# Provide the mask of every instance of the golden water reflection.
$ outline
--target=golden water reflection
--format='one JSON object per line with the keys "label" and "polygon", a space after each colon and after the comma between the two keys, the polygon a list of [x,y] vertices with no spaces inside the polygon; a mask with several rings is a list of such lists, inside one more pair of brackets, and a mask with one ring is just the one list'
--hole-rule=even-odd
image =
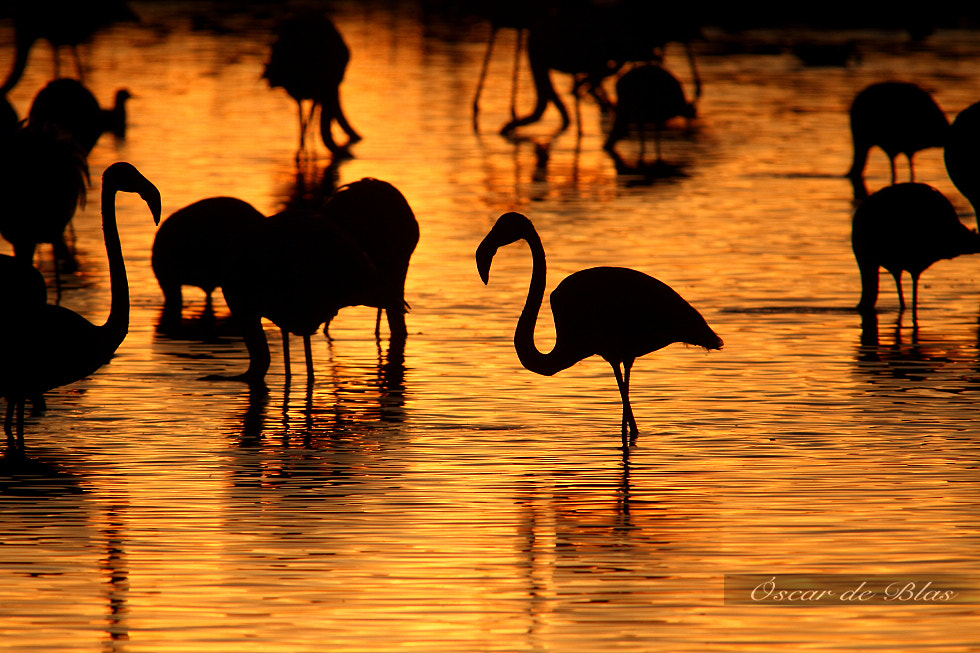
{"label": "golden water reflection", "polygon": [[[916,53],[883,50],[850,69],[809,69],[782,55],[705,55],[699,63],[706,89],[695,134],[665,139],[665,153],[683,164],[684,175],[662,180],[621,174],[602,148],[604,119],[591,102],[583,102],[584,135],[556,134],[553,114],[512,143],[494,133],[507,117],[511,31],[501,31],[478,134],[472,132],[469,106],[486,36],[485,22],[446,23],[403,6],[334,2],[352,57],[342,92],[346,112],[364,137],[350,160],[334,166],[326,155],[296,164],[296,106],[259,80],[269,41],[270,14],[229,14],[226,33],[193,29],[184,4],[133,2],[146,23],[110,29],[88,48],[89,83],[103,104],[121,84],[134,90],[127,138],[101,140],[90,157],[96,198],[101,170],[116,159],[130,160],[160,188],[167,213],[210,195],[237,195],[268,214],[368,175],[390,181],[407,196],[421,226],[406,285],[409,336],[403,348],[373,337],[374,309],[346,308],[313,344],[317,378],[309,388],[301,372],[286,385],[278,331],[267,324],[272,356],[267,392],[202,377],[244,371],[248,357],[218,292],[209,326],[201,293],[189,290],[182,335],[158,334],[162,298],[148,262],[154,233],[138,200],[119,198],[119,223],[132,289],[131,332],[111,363],[84,381],[52,392],[46,417],[28,420],[28,461],[5,461],[4,474],[27,478],[0,498],[0,638],[11,651],[219,651],[510,650],[735,651],[798,648],[955,651],[976,648],[977,606],[758,607],[723,604],[723,576],[738,573],[968,573],[977,566],[975,406],[980,355],[974,260],[939,262],[924,274],[918,327],[883,292],[876,326],[853,313],[860,289],[849,240],[854,191],[842,175],[851,159],[846,107],[856,90],[883,77],[915,75],[951,114],[973,102],[980,71],[976,41],[958,32],[942,33]],[[623,265],[653,273],[694,304],[727,343],[720,353],[673,346],[636,362],[631,397],[642,435],[626,460],[619,447],[619,398],[609,366],[593,359],[549,378],[522,369],[511,342],[530,276],[530,256],[523,246],[499,251],[489,287],[480,283],[474,250],[500,212],[523,211],[533,219],[549,255],[548,289],[584,266]],[[73,220],[81,273],[67,280],[62,303],[96,322],[108,313],[109,289],[98,208],[93,202]],[[948,182],[938,150],[917,154],[917,178],[944,190],[970,225],[973,212]],[[51,72],[40,49],[10,99],[22,115]],[[877,152],[868,163],[870,191],[888,182],[888,162]],[[538,347],[550,347],[554,331],[546,311],[537,328]],[[42,247],[36,261],[51,281],[51,251]],[[293,345],[293,371],[303,370],[302,348]],[[0,47],[10,47],[10,29],[1,23]],[[619,146],[628,162],[635,144]]]}

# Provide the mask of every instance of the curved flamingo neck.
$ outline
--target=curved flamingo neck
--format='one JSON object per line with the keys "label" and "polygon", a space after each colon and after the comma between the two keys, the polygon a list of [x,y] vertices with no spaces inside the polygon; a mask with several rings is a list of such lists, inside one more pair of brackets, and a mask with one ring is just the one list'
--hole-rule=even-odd
{"label": "curved flamingo neck", "polygon": [[109,264],[111,301],[109,317],[102,328],[106,331],[109,345],[115,350],[124,339],[128,331],[130,309],[128,280],[117,225],[115,207],[115,196],[117,189],[111,184],[104,183],[101,196],[102,216],[104,239]]}
{"label": "curved flamingo neck", "polygon": [[556,355],[558,343],[553,351],[546,354],[538,350],[534,342],[534,329],[543,300],[546,283],[547,269],[545,252],[539,236],[531,225],[524,237],[530,248],[533,262],[531,279],[526,302],[518,321],[514,336],[514,345],[520,361],[525,368],[538,374],[550,376],[572,365],[575,361],[566,362],[560,361]]}

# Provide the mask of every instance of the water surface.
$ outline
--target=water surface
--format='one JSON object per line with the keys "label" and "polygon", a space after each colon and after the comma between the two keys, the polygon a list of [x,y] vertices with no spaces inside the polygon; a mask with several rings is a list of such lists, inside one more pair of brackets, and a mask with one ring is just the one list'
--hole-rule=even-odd
{"label": "water surface", "polygon": [[[223,15],[221,30],[195,29],[196,3],[133,3],[144,24],[117,26],[85,48],[89,85],[105,106],[121,85],[134,92],[126,140],[104,136],[89,157],[94,179],[89,202],[72,223],[81,271],[67,281],[61,303],[99,323],[109,312],[108,276],[97,203],[100,173],[115,160],[129,160],[161,189],[165,215],[205,196],[236,195],[270,215],[299,195],[370,176],[396,184],[416,211],[422,235],[406,283],[409,335],[403,351],[373,337],[374,309],[346,308],[330,326],[332,341],[315,336],[316,380],[306,388],[300,342],[293,340],[293,382],[285,384],[278,331],[266,324],[273,356],[266,393],[201,377],[245,371],[248,359],[219,293],[214,301],[221,337],[176,339],[156,334],[163,299],[148,263],[155,228],[139,198],[120,194],[117,208],[134,303],[129,333],[113,361],[89,378],[49,394],[47,416],[28,421],[28,453],[40,477],[9,480],[0,504],[0,638],[10,651],[707,651],[790,650],[966,651],[980,648],[977,605],[826,607],[725,605],[723,576],[746,573],[969,574],[978,570],[976,405],[980,367],[976,261],[968,257],[937,263],[923,275],[917,327],[884,277],[877,324],[864,324],[853,310],[861,291],[849,241],[853,200],[847,108],[854,93],[873,81],[902,77],[928,88],[951,117],[980,97],[980,44],[974,32],[942,30],[913,50],[895,32],[869,31],[862,63],[849,68],[807,69],[789,54],[724,54],[706,43],[698,63],[705,87],[694,132],[667,134],[663,155],[683,173],[665,180],[620,174],[601,146],[610,121],[583,101],[583,134],[560,133],[554,110],[512,142],[496,134],[507,118],[513,31],[501,31],[476,134],[469,110],[488,30],[484,21],[449,21],[403,3],[335,3],[334,19],[353,53],[341,94],[349,119],[364,137],[350,160],[333,167],[326,153],[296,165],[296,105],[260,79],[270,40],[271,13]],[[574,270],[599,265],[631,266],[662,279],[697,307],[726,343],[719,353],[676,345],[641,359],[633,369],[632,402],[642,435],[626,459],[620,449],[618,392],[609,366],[595,358],[548,378],[523,370],[511,340],[527,289],[531,259],[524,245],[501,249],[484,287],[472,254],[498,215],[511,209],[531,216],[548,251],[548,291]],[[918,154],[915,178],[944,190],[970,227],[974,212],[948,181],[939,149]],[[51,74],[49,49],[39,46],[10,99],[22,116]],[[876,149],[867,167],[869,191],[888,183],[888,160]],[[680,48],[668,50],[667,65],[692,89]],[[545,310],[536,331],[538,346],[549,350],[555,333]],[[204,311],[203,293],[186,290],[186,323]],[[53,282],[50,248],[41,247],[35,262]],[[618,146],[625,161],[636,161],[637,142]],[[535,146],[549,147],[547,166],[536,166]],[[11,26],[2,23],[0,44],[10,52]],[[530,107],[530,79],[523,77],[521,104]],[[571,80],[555,76],[562,94]]]}

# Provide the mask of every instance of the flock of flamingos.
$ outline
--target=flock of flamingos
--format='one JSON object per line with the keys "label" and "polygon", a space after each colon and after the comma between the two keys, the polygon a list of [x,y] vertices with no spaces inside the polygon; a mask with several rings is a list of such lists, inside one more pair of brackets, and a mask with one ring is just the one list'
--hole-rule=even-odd
{"label": "flock of flamingos", "polygon": [[[303,337],[308,378],[314,377],[309,338],[346,306],[377,306],[376,334],[384,311],[392,340],[406,338],[405,278],[419,235],[417,220],[404,196],[391,184],[373,178],[342,186],[321,207],[289,210],[267,217],[242,200],[228,197],[205,198],[175,212],[159,226],[152,250],[152,266],[164,296],[163,322],[181,322],[182,285],[197,286],[210,295],[219,286],[249,352],[248,370],[224,378],[262,385],[271,361],[262,318],[281,329],[287,379],[289,334]],[[103,132],[125,133],[127,91],[119,91],[113,109],[102,109],[80,80],[59,77],[38,93],[26,119],[20,122],[8,104],[0,106],[4,168],[0,172],[5,209],[0,216],[0,234],[13,245],[14,256],[0,256],[4,316],[0,323],[0,342],[4,343],[0,390],[7,403],[4,426],[9,450],[23,450],[26,403],[41,414],[46,391],[88,377],[108,361],[127,335],[129,320],[129,288],[115,217],[115,194],[138,193],[159,225],[161,202],[159,190],[129,163],[117,162],[102,173],[101,211],[111,285],[110,315],[100,326],[49,300],[45,281],[33,264],[36,246],[51,242],[59,272],[71,271],[75,264],[63,234],[89,184],[86,156]],[[855,157],[848,175],[860,190],[869,149],[880,146],[891,160],[892,185],[862,199],[853,217],[852,242],[863,286],[858,311],[874,313],[882,267],[894,277],[903,310],[902,273],[912,275],[912,311],[915,316],[919,276],[935,261],[980,251],[980,235],[962,224],[949,201],[937,190],[920,182],[896,183],[896,158],[904,153],[913,179],[912,158],[919,149],[943,147],[950,180],[980,210],[980,102],[961,112],[951,124],[927,92],[910,83],[890,81],[871,85],[855,97],[850,114]],[[718,350],[724,344],[698,311],[667,285],[641,272],[612,266],[581,270],[564,279],[549,296],[557,338],[552,352],[540,352],[532,337],[546,288],[546,258],[541,239],[527,216],[506,212],[476,248],[477,270],[485,284],[497,249],[524,239],[530,247],[533,265],[528,295],[513,338],[520,362],[531,372],[550,376],[596,354],[612,365],[622,401],[623,449],[635,443],[638,430],[629,401],[630,371],[636,358],[677,342]],[[623,137],[652,126],[656,135],[670,119],[695,115],[676,78],[656,63],[635,64],[618,79],[615,106],[601,94],[601,80],[640,56],[627,55],[612,68],[606,55],[598,65],[578,48],[571,63],[553,21],[530,28],[527,49],[539,98],[534,114],[505,124],[504,133],[539,119],[547,102],[555,102],[567,127],[570,118],[550,82],[550,69],[575,73],[575,84],[611,106],[617,117],[604,147],[611,150]],[[327,16],[315,12],[286,20],[279,26],[264,75],[270,86],[281,87],[297,102],[302,152],[319,109],[320,138],[335,158],[349,156],[349,146],[361,139],[342,112],[339,90],[350,54],[341,36]],[[46,38],[55,48],[83,41],[90,9],[80,9],[72,32],[60,23],[51,27],[39,13],[25,8],[17,23],[17,57],[1,93],[5,96],[23,73],[27,51],[35,41]],[[331,133],[334,123],[348,136],[345,145],[336,143]]]}

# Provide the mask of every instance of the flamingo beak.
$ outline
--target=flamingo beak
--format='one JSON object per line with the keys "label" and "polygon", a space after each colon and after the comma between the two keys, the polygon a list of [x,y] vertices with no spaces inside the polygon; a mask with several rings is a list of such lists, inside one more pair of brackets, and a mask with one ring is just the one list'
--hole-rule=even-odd
{"label": "flamingo beak", "polygon": [[476,256],[477,268],[484,285],[488,284],[490,267],[497,248],[489,244],[484,240],[477,249]]}

